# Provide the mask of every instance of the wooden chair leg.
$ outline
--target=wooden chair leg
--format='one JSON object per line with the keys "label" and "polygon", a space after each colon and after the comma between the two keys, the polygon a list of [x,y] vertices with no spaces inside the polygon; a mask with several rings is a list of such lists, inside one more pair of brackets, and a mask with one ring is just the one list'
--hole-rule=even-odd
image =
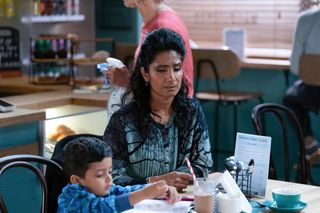
{"label": "wooden chair leg", "polygon": [[216,103],[215,116],[214,121],[215,121],[214,125],[215,131],[213,131],[213,132],[215,136],[214,138],[215,138],[214,144],[215,148],[213,149],[214,153],[214,167],[215,171],[218,171],[218,167],[219,149],[219,117],[220,103],[218,102]]}

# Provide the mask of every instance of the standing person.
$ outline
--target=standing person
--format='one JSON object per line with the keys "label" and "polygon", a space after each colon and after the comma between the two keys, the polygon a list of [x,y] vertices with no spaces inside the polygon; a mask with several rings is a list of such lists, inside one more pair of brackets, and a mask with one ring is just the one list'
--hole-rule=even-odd
{"label": "standing person", "polygon": [[115,183],[122,185],[129,185],[141,183],[151,183],[164,179],[168,185],[174,186],[178,189],[186,188],[192,177],[185,161],[186,156],[190,160],[195,174],[199,177],[207,173],[212,165],[210,144],[206,121],[200,105],[195,99],[187,98],[185,84],[183,78],[184,73],[183,60],[186,54],[183,40],[181,36],[169,29],[161,28],[148,34],[141,46],[137,59],[128,90],[123,98],[132,93],[133,101],[125,105],[112,115],[104,134],[104,140],[109,143],[114,153],[113,174]]}
{"label": "standing person", "polygon": [[137,203],[145,199],[166,196],[171,203],[178,201],[179,197],[175,188],[167,185],[163,180],[149,185],[139,185],[123,187],[112,184],[112,178],[111,174],[112,166],[112,153],[111,148],[102,141],[96,138],[90,137],[80,137],[68,143],[63,151],[63,161],[64,169],[69,177],[70,183],[63,190],[58,199],[58,213],[77,212],[97,213],[108,212],[121,212],[132,208]]}
{"label": "standing person", "polygon": [[[288,89],[284,98],[284,105],[291,109],[295,113],[302,128],[307,155],[309,156],[316,152],[320,152],[320,146],[314,138],[310,124],[310,119],[308,114],[310,109],[315,109],[320,108],[320,87],[305,84],[300,78]],[[305,53],[310,54],[320,54],[320,7],[312,8],[304,12],[299,16],[296,27],[294,40],[292,52],[290,60],[291,66],[291,72],[297,76],[299,73],[299,64],[301,55]]]}
{"label": "standing person", "polygon": [[[145,38],[148,33],[156,29],[165,27],[170,29],[178,33],[182,36],[185,46],[186,50],[186,54],[185,59],[183,63],[184,73],[184,79],[186,83],[188,97],[192,97],[194,92],[193,83],[193,65],[192,54],[189,42],[189,34],[186,26],[181,17],[171,8],[165,4],[164,0],[123,0],[125,6],[129,8],[137,8],[142,17],[143,21],[142,27],[140,35],[140,41],[136,50],[135,55],[135,60],[136,62],[141,45]],[[129,81],[130,75],[127,66],[121,69],[117,68],[109,68],[107,74],[111,83],[122,87],[126,87],[129,85]]]}

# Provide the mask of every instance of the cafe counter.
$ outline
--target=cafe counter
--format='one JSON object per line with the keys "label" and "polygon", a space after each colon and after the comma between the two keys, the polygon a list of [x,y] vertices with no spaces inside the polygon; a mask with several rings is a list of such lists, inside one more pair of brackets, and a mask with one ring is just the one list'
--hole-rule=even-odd
{"label": "cafe counter", "polygon": [[[16,109],[10,112],[0,113],[0,157],[16,153],[44,155],[44,144],[47,139],[48,129],[54,131],[57,125],[65,122],[69,125],[71,116],[88,114],[89,118],[91,114],[95,118],[99,117],[103,120],[100,124],[105,126],[100,128],[99,133],[101,133],[101,128],[105,128],[106,122],[106,108],[109,92],[100,93],[96,92],[86,93],[76,93],[67,85],[49,85],[49,86],[29,84],[26,77],[20,78],[0,79],[0,94],[21,94],[17,95],[4,97],[4,99],[16,105]],[[86,132],[90,133],[91,129],[82,129],[78,133]],[[62,121],[54,118],[67,118]],[[77,118],[75,122],[82,122]]]}

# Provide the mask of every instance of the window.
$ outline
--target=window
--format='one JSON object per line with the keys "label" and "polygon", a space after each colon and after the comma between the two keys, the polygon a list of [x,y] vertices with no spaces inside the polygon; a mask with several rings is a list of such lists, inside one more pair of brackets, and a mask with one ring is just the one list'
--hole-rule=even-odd
{"label": "window", "polygon": [[189,30],[191,39],[201,46],[221,46],[223,42],[223,30],[226,28],[241,28],[245,29],[246,35],[246,47],[253,48],[291,49],[294,30],[296,22],[299,12],[313,5],[319,5],[319,0],[195,0],[167,0],[167,2],[176,12],[182,16]]}

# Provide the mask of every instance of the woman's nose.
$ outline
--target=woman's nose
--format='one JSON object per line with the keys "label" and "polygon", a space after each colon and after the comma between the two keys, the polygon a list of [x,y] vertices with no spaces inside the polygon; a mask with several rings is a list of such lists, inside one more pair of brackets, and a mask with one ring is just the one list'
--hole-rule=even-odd
{"label": "woman's nose", "polygon": [[175,80],[176,76],[175,78],[175,73],[173,69],[171,71],[170,69],[167,76],[167,80],[169,81],[171,81]]}

